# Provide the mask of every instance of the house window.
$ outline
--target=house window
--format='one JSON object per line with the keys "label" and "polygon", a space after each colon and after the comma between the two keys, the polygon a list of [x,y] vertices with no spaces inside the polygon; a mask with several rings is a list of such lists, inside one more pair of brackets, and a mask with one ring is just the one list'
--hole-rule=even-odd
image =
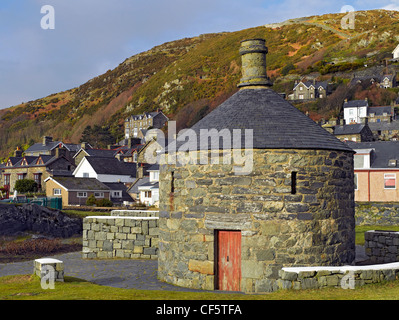
{"label": "house window", "polygon": [[61,195],[61,189],[53,189],[53,195],[56,196]]}
{"label": "house window", "polygon": [[322,98],[323,98],[323,94],[320,94],[319,97]]}
{"label": "house window", "polygon": [[34,176],[34,180],[36,183],[39,189],[40,188],[41,188],[42,183],[41,182],[42,179],[41,178],[42,174],[40,173],[35,173]]}
{"label": "house window", "polygon": [[77,197],[80,198],[86,198],[87,196],[87,192],[77,192]]}
{"label": "house window", "polygon": [[10,186],[10,174],[4,174],[4,185]]}
{"label": "house window", "polygon": [[119,198],[121,197],[121,192],[119,191],[113,191],[112,193],[112,197]]}
{"label": "house window", "polygon": [[356,172],[354,175],[354,189],[357,190],[358,190],[358,175]]}
{"label": "house window", "polygon": [[26,173],[19,173],[17,174],[18,176],[18,180],[22,180],[25,179],[26,175]]}
{"label": "house window", "polygon": [[390,161],[389,159],[388,166],[391,167],[396,167],[397,165],[397,160],[395,159],[391,159]]}
{"label": "house window", "polygon": [[94,192],[95,199],[96,198],[104,198],[104,193],[102,192]]}
{"label": "house window", "polygon": [[83,172],[83,177],[85,178],[89,178],[89,173],[85,172]]}
{"label": "house window", "polygon": [[384,174],[384,189],[396,189],[396,174]]}
{"label": "house window", "polygon": [[353,115],[354,111],[353,109],[349,109],[349,115]]}
{"label": "house window", "polygon": [[299,86],[299,90],[302,91],[303,89],[302,85],[300,88]]}
{"label": "house window", "polygon": [[149,198],[151,198],[152,194],[151,195],[151,191],[144,191],[144,197]]}

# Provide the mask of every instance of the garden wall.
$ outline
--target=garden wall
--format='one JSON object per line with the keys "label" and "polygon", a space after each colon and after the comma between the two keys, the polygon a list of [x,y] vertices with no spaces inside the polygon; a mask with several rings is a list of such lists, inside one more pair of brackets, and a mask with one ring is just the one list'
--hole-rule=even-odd
{"label": "garden wall", "polygon": [[365,233],[365,250],[366,254],[369,258],[371,263],[382,263],[395,262],[399,261],[399,232],[379,230],[371,230],[366,232]]}
{"label": "garden wall", "polygon": [[399,263],[391,263],[389,264],[362,266],[324,267],[300,267],[282,268],[279,273],[280,278],[278,282],[281,289],[317,289],[327,287],[340,287],[344,289],[354,289],[366,284],[377,283],[385,281],[392,281],[398,279],[399,271]]}
{"label": "garden wall", "polygon": [[92,216],[84,218],[83,224],[83,244],[82,257],[87,259],[100,258],[124,258],[147,259],[157,259],[158,249],[158,236],[159,232],[158,223],[158,217],[138,217],[102,216]]}
{"label": "garden wall", "polygon": [[399,225],[399,202],[355,202],[355,211],[356,225],[382,225],[386,226],[393,225]]}

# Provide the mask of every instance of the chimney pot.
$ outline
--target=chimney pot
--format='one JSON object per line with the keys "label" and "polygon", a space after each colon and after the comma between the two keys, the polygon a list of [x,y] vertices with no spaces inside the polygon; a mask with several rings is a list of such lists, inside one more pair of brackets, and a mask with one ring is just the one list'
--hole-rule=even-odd
{"label": "chimney pot", "polygon": [[267,75],[266,68],[266,55],[268,52],[264,39],[249,39],[241,41],[241,47],[239,51],[242,61],[242,77],[238,86],[240,88],[246,88],[255,86],[268,87],[272,86],[271,82]]}

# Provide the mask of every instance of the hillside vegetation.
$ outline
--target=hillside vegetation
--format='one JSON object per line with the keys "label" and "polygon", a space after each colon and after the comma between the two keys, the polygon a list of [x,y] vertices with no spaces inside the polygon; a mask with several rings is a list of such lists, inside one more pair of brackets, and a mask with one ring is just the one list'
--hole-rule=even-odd
{"label": "hillside vegetation", "polygon": [[[290,94],[294,81],[306,75],[333,82],[337,93],[331,97],[314,103],[296,106],[303,111],[310,111],[313,118],[327,117],[338,114],[344,98],[363,97],[369,95],[370,88],[350,89],[348,83],[354,72],[363,72],[366,66],[380,66],[399,42],[399,12],[380,10],[356,12],[355,29],[342,30],[340,22],[344,14],[331,14],[291,20],[272,26],[260,26],[235,32],[207,34],[166,43],[129,58],[116,67],[76,88],[24,103],[0,111],[0,157],[4,157],[18,145],[28,145],[40,140],[43,135],[49,135],[66,142],[79,143],[87,126],[103,127],[115,141],[123,139],[123,120],[131,114],[160,109],[171,119],[177,121],[178,129],[190,126],[200,119],[233,94],[241,76],[241,63],[238,51],[241,40],[249,38],[265,38],[269,51],[267,57],[268,73],[274,82],[274,90]],[[387,102],[397,96],[397,91],[382,92],[374,88],[370,95],[371,103],[376,105]]]}

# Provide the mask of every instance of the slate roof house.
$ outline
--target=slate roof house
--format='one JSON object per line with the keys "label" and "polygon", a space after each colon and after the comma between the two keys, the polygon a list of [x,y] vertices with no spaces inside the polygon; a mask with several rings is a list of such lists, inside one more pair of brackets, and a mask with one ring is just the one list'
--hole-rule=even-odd
{"label": "slate roof house", "polygon": [[125,119],[125,138],[134,137],[132,138],[138,137],[139,131],[144,129],[155,128],[159,129],[163,127],[169,119],[163,114],[163,112],[158,110],[155,112],[148,112],[138,115],[131,115],[129,118]]}
{"label": "slate roof house", "polygon": [[[36,143],[29,147],[24,153],[28,156],[51,155],[55,155],[56,149],[60,148],[64,148],[66,150],[65,155],[66,158],[71,159],[79,150],[82,146],[82,144],[68,144],[61,141],[53,141],[53,137],[43,136],[43,143]],[[88,144],[84,144],[87,149],[92,147]]]}
{"label": "slate roof house", "polygon": [[73,161],[71,161],[64,156],[62,148],[56,148],[54,156],[50,155],[28,156],[22,157],[22,151],[17,150],[17,157],[9,157],[6,162],[1,168],[0,185],[9,187],[10,192],[13,192],[16,181],[22,179],[29,179],[34,180],[37,184],[39,191],[45,191],[45,187],[44,180],[51,176],[72,176],[72,172],[76,167]]}
{"label": "slate roof house", "polygon": [[46,186],[46,193],[47,197],[62,197],[62,207],[73,206],[85,206],[88,198],[92,195],[97,199],[110,199],[111,190],[108,186],[96,179],[92,178],[59,177],[49,177],[45,180]]}
{"label": "slate roof house", "polygon": [[308,100],[320,98],[325,98],[329,93],[328,83],[325,81],[304,81],[300,81],[295,83],[293,90],[294,91],[292,95],[290,95],[291,100]]}
{"label": "slate roof house", "polygon": [[121,182],[127,184],[133,183],[136,179],[136,163],[132,163],[120,161],[118,159],[109,157],[84,157],[72,174],[76,177],[83,178],[95,178],[102,182]]}
{"label": "slate roof house", "polygon": [[367,99],[363,100],[355,100],[347,101],[346,98],[343,105],[344,119],[346,124],[361,123],[361,118],[363,118],[367,117],[368,108],[369,106],[368,101]]}
{"label": "slate roof house", "polygon": [[355,201],[375,201],[388,202],[392,201],[396,202],[399,201],[399,141],[377,141],[373,142],[366,142],[362,143],[346,142],[356,153],[354,159]]}
{"label": "slate roof house", "polygon": [[334,129],[334,135],[339,139],[342,141],[347,141],[364,142],[373,141],[374,137],[372,132],[367,123],[362,124],[340,125],[335,126]]}
{"label": "slate roof house", "polygon": [[[266,73],[266,54],[268,50],[263,39],[250,39],[241,42],[242,76],[237,92],[168,145],[164,154],[165,161],[160,163],[160,197],[158,275],[160,280],[186,287],[210,290],[224,290],[250,292],[271,292],[279,289],[278,274],[282,267],[294,266],[341,265],[351,264],[355,257],[354,183],[353,176],[353,150],[317,124],[271,89],[272,84]],[[223,162],[229,154],[232,160],[237,153],[244,154],[242,161]],[[186,155],[188,149],[192,153],[188,162],[170,161]],[[216,158],[209,162],[211,154],[216,154]],[[204,161],[198,161],[201,156]]]}

